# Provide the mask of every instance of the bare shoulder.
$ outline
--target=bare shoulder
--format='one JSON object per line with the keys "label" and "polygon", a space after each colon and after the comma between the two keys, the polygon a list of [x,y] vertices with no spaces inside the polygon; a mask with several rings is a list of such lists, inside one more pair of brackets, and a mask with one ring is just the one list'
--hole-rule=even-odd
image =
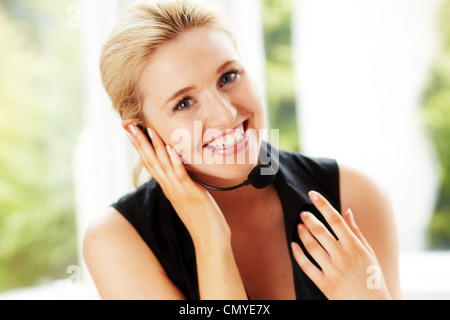
{"label": "bare shoulder", "polygon": [[394,233],[395,225],[393,211],[389,195],[384,188],[368,175],[345,165],[339,165],[341,205],[342,212],[351,208],[355,216],[356,221],[363,232],[365,231],[369,233],[377,227],[377,235],[381,236],[380,232],[384,231]]}
{"label": "bare shoulder", "polygon": [[341,201],[342,210],[344,211],[348,208],[353,208],[362,204],[367,204],[371,207],[375,207],[379,206],[385,208],[390,206],[390,199],[388,194],[385,189],[370,176],[360,171],[345,165],[339,164],[340,185]]}
{"label": "bare shoulder", "polygon": [[110,207],[96,217],[89,226],[85,234],[83,248],[84,258],[101,297],[105,299],[183,299],[183,295],[167,276],[156,257],[131,224],[115,209]]}
{"label": "bare shoulder", "polygon": [[382,268],[392,297],[397,298],[401,297],[399,285],[398,266],[398,243],[396,225],[395,219],[390,197],[386,190],[370,176],[348,166],[343,165],[339,165],[341,204],[342,212],[350,208],[354,214],[355,220],[361,231],[373,249]]}

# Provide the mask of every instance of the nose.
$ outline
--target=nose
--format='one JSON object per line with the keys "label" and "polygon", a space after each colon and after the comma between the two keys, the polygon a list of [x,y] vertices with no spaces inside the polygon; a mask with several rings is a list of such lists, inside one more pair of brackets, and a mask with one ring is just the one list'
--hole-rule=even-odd
{"label": "nose", "polygon": [[211,128],[222,129],[230,129],[234,124],[237,114],[237,110],[228,97],[223,95],[218,92],[211,92],[208,96],[206,100],[206,115],[205,120],[207,127]]}

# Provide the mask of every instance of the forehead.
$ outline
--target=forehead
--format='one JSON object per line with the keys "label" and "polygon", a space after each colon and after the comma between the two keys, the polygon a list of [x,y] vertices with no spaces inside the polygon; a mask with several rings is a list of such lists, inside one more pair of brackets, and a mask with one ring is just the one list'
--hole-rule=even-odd
{"label": "forehead", "polygon": [[139,81],[141,90],[146,97],[159,98],[167,97],[173,94],[174,90],[189,86],[194,86],[204,77],[212,76],[223,63],[232,60],[240,60],[239,55],[235,47],[233,42],[226,32],[218,30],[212,30],[204,27],[190,30],[184,33],[175,39],[161,46],[151,57],[148,64],[142,73]]}

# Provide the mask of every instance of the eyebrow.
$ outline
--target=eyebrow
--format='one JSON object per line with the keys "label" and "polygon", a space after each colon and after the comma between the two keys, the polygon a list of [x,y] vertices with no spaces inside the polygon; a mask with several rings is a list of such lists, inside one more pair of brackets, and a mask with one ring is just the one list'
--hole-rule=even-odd
{"label": "eyebrow", "polygon": [[217,70],[217,74],[220,74],[224,72],[228,67],[230,65],[237,62],[237,60],[231,60],[229,61],[228,61],[221,65]]}
{"label": "eyebrow", "polygon": [[[166,104],[174,100],[178,97],[185,94],[186,93],[196,88],[194,86],[190,86],[179,90],[172,95],[168,98],[165,104]],[[230,60],[221,65],[217,70],[216,73],[219,74],[223,73],[228,67],[230,65],[238,61],[236,60]]]}
{"label": "eyebrow", "polygon": [[191,86],[189,87],[187,87],[180,90],[175,93],[167,100],[165,104],[166,104],[174,100],[179,96],[183,95],[187,92],[194,89],[196,87]]}

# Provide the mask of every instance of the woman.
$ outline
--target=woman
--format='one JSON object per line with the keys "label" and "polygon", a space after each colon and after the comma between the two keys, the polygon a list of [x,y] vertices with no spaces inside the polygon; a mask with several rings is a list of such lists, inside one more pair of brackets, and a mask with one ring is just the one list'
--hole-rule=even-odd
{"label": "woman", "polygon": [[[154,179],[122,198],[91,224],[85,236],[84,251],[86,262],[102,298],[111,299],[382,299],[400,298],[397,268],[397,244],[391,207],[385,194],[368,178],[329,159],[311,159],[296,153],[282,151],[264,143],[260,133],[264,126],[264,110],[261,96],[242,62],[226,19],[214,10],[187,0],[158,2],[144,1],[130,7],[114,29],[103,49],[101,67],[104,85],[123,121],[123,125],[146,168]],[[277,151],[275,180],[268,186],[258,189],[249,185],[230,191],[210,190],[192,179],[217,187],[229,187],[242,183],[260,160],[260,151]]]}

